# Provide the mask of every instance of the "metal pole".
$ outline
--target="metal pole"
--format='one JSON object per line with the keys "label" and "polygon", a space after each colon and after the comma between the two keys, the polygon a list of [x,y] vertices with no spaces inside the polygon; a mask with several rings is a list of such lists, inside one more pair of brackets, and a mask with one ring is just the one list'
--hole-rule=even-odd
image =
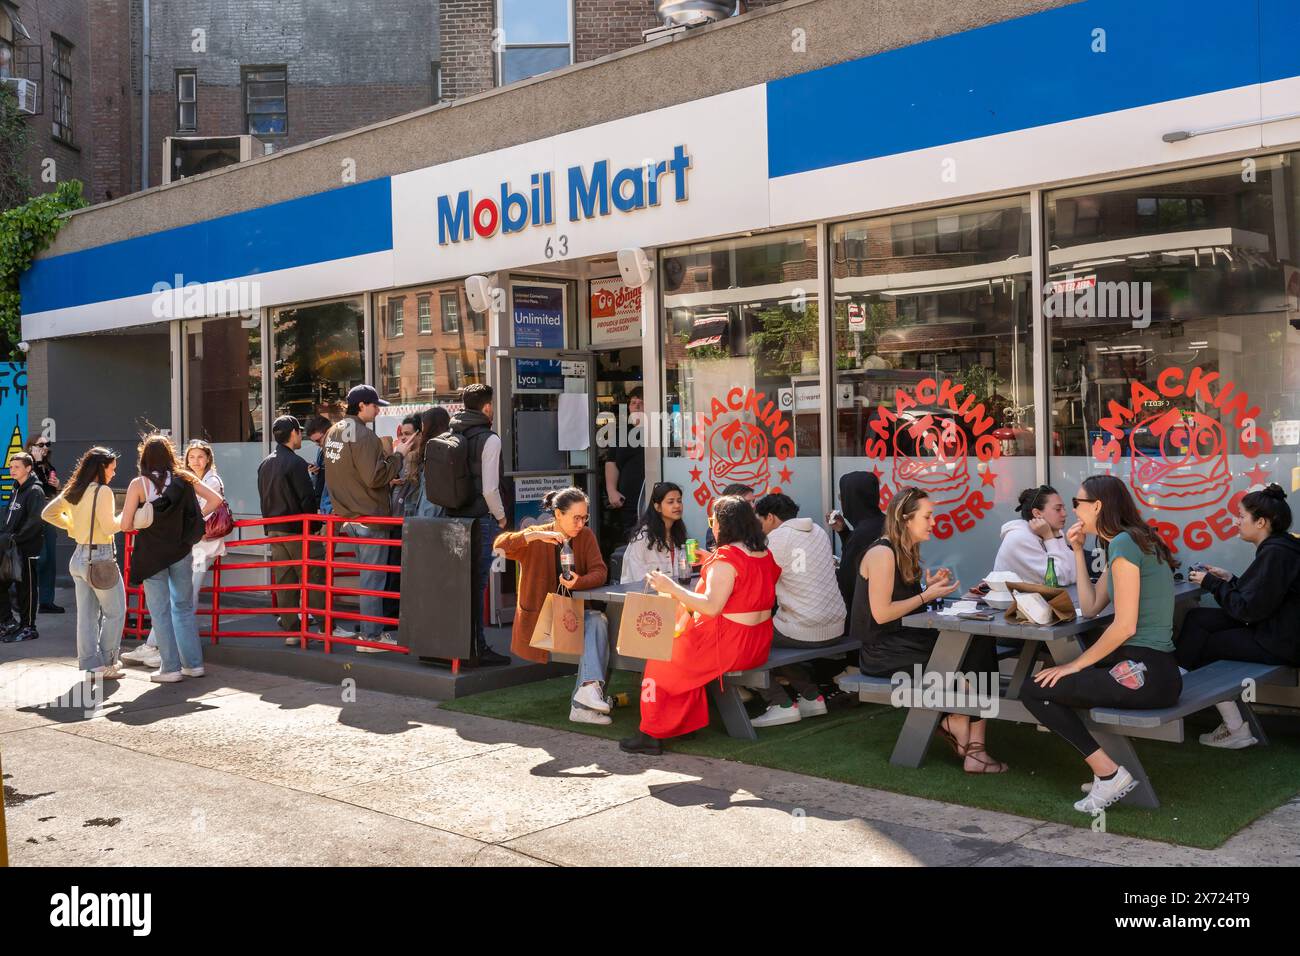
{"label": "metal pole", "polygon": [[151,64],[151,29],[150,0],[142,0],[142,85],[141,108],[141,162],[140,173],[142,190],[149,188],[150,90]]}

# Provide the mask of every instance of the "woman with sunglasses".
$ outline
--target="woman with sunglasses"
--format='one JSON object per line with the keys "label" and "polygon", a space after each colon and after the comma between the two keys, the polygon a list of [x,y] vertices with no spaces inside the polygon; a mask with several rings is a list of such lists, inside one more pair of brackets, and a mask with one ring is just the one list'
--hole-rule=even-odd
{"label": "woman with sunglasses", "polygon": [[[47,523],[44,527],[42,547],[37,564],[37,574],[39,613],[65,614],[65,609],[55,603],[56,548],[57,532],[54,526]],[[34,462],[34,472],[47,500],[51,501],[58,496],[61,482],[51,460],[51,442],[44,435],[28,437],[26,448]]]}
{"label": "woman with sunglasses", "polygon": [[1043,485],[1021,492],[1017,509],[1020,517],[1007,522],[1001,527],[1001,541],[992,570],[1014,572],[1025,582],[1044,583],[1047,577],[1048,563],[1051,558],[1058,586],[1066,586],[1075,582],[1075,566],[1072,552],[1064,536],[1067,514],[1061,495],[1051,486]]}
{"label": "woman with sunglasses", "polygon": [[[552,520],[527,527],[524,531],[502,533],[494,541],[494,552],[520,564],[516,613],[512,630],[512,652],[520,658],[546,664],[550,654],[530,646],[531,637],[547,595],[556,592],[560,585],[571,592],[601,587],[609,575],[595,535],[588,526],[589,500],[584,492],[572,487],[547,493],[541,503],[543,517],[549,512]],[[608,622],[603,612],[587,609],[584,622],[584,643],[569,718],[573,722],[607,725],[613,721],[609,715],[612,705],[603,692],[609,656]],[[566,567],[568,555],[573,559],[572,567]]]}
{"label": "woman with sunglasses", "polygon": [[[1174,573],[1177,563],[1164,543],[1143,519],[1123,481],[1107,474],[1086,478],[1072,502],[1077,520],[1067,533],[1075,564],[1079,603],[1085,618],[1099,614],[1114,601],[1114,619],[1101,635],[1075,660],[1041,670],[1023,685],[1020,699],[1039,722],[1074,746],[1095,774],[1092,783],[1083,785],[1087,795],[1073,805],[1077,811],[1096,815],[1136,788],[1138,781],[1096,743],[1077,710],[1090,708],[1159,709],[1177,703],[1183,686],[1173,643]],[[1106,566],[1095,586],[1090,578],[1084,544],[1087,533],[1097,535],[1106,551]]]}

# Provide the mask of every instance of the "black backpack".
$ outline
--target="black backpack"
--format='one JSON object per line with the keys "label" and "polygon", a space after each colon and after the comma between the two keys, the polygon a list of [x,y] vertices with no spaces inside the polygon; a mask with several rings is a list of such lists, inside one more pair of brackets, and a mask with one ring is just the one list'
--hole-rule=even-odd
{"label": "black backpack", "polygon": [[474,447],[473,434],[450,430],[428,440],[424,450],[424,477],[426,498],[432,503],[447,509],[459,509],[469,505],[478,493],[472,465]]}

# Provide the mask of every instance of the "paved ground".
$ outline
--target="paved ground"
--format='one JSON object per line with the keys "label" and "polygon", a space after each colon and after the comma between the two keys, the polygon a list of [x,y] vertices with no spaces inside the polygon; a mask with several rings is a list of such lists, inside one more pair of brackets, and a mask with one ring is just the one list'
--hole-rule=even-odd
{"label": "paved ground", "polygon": [[1213,852],[1125,838],[712,759],[674,755],[654,760],[623,755],[611,741],[444,711],[425,700],[213,666],[207,677],[175,685],[152,685],[139,667],[107,690],[100,715],[87,719],[81,706],[51,706],[79,684],[70,614],[42,620],[42,639],[20,645],[0,645],[0,743],[11,860],[14,865],[392,864],[559,865],[697,864],[1100,865],[1132,863],[1175,865],[1288,864],[1300,863],[1300,799],[1278,809]]}

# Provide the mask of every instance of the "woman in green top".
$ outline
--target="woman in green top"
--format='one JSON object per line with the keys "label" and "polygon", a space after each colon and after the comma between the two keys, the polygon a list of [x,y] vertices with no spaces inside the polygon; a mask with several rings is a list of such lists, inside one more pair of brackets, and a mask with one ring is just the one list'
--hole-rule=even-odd
{"label": "woman in green top", "polygon": [[[1172,639],[1175,561],[1167,547],[1142,518],[1124,482],[1106,475],[1086,478],[1073,502],[1077,521],[1067,532],[1077,571],[1079,603],[1085,617],[1099,614],[1114,600],[1114,621],[1077,659],[1041,671],[1021,689],[1021,701],[1042,725],[1063,737],[1078,750],[1095,775],[1092,783],[1083,785],[1087,795],[1074,804],[1076,810],[1096,815],[1137,787],[1137,780],[1098,745],[1075,710],[1096,707],[1151,709],[1173,706],[1181,694],[1182,682]],[[1085,534],[1096,534],[1107,551],[1107,566],[1094,586],[1091,581],[1084,546]]]}

